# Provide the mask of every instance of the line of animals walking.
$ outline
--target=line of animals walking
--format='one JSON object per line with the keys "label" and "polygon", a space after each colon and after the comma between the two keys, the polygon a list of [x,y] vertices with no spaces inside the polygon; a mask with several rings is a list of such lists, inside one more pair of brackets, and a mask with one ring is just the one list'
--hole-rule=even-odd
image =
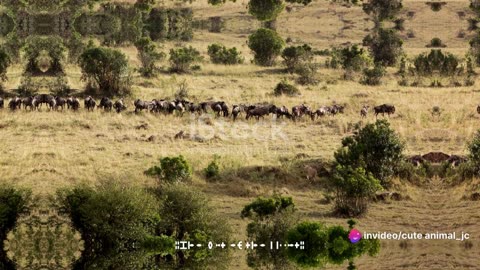
{"label": "line of animals walking", "polygon": [[[212,111],[219,117],[232,117],[234,121],[240,116],[244,114],[246,119],[254,118],[258,120],[270,114],[274,115],[278,118],[286,118],[294,121],[308,115],[313,120],[329,115],[334,116],[338,114],[343,114],[346,105],[335,104],[331,106],[322,106],[316,110],[304,104],[299,105],[292,107],[290,111],[286,106],[277,106],[273,104],[236,104],[231,107],[224,101],[208,101],[195,103],[182,99],[169,100],[161,99],[155,99],[147,101],[136,99],[133,103],[135,113],[146,111],[153,113],[173,114],[182,115],[187,112],[200,115]],[[21,98],[17,97],[11,98],[8,103],[8,108],[13,111],[23,109],[32,111],[39,110],[44,105],[50,110],[58,111],[67,109],[75,111],[80,109],[81,102],[79,98],[75,97],[62,97],[45,94],[38,95]],[[110,111],[114,110],[118,113],[127,110],[127,106],[122,98],[115,101],[107,97],[102,97],[98,103],[93,97],[88,96],[83,100],[84,108],[88,111],[93,111],[97,108],[106,111]],[[380,114],[389,116],[395,113],[395,107],[390,104],[383,104],[372,108],[376,117]],[[360,111],[361,117],[367,117],[369,110],[369,106],[363,106]],[[0,97],[0,108],[4,108],[5,99]]]}

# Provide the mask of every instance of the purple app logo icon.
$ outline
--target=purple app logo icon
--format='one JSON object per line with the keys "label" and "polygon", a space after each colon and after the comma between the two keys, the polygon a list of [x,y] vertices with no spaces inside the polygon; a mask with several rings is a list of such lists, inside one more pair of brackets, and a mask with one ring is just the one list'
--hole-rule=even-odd
{"label": "purple app logo icon", "polygon": [[356,229],[352,229],[349,234],[349,238],[352,244],[353,243],[357,243],[362,237],[362,235],[360,231]]}

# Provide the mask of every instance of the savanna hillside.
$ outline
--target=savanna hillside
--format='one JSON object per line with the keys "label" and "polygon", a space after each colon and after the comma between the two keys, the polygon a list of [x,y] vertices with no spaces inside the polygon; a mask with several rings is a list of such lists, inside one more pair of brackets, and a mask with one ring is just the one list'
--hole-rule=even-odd
{"label": "savanna hillside", "polygon": [[[83,183],[94,186],[101,179],[112,178],[133,185],[153,185],[155,180],[144,175],[144,171],[164,156],[183,155],[193,166],[193,180],[191,184],[209,195],[218,211],[231,221],[238,239],[244,239],[247,221],[240,218],[241,208],[257,196],[277,193],[292,196],[299,211],[307,219],[345,226],[346,219],[332,216],[332,203],[325,203],[324,178],[320,176],[308,182],[305,165],[316,167],[320,173],[324,164],[333,159],[333,152],[340,147],[342,138],[352,133],[355,122],[370,123],[376,120],[371,111],[366,119],[361,118],[359,112],[363,105],[394,104],[397,112],[388,119],[392,127],[406,143],[406,155],[424,154],[433,151],[464,155],[466,143],[480,126],[476,108],[479,96],[478,82],[472,86],[439,88],[402,86],[398,84],[397,68],[389,68],[380,86],[365,86],[354,80],[342,80],[344,70],[326,68],[323,64],[316,74],[319,84],[299,86],[301,95],[290,97],[273,95],[273,88],[285,77],[294,82],[294,77],[284,72],[279,59],[275,67],[261,67],[250,63],[253,57],[246,43],[248,36],[261,24],[246,12],[246,0],[215,7],[201,1],[179,4],[161,0],[157,5],[191,7],[197,20],[218,16],[225,19],[226,25],[220,33],[212,33],[205,29],[195,29],[193,40],[185,43],[168,41],[157,44],[165,51],[180,45],[190,45],[199,50],[205,59],[200,70],[181,75],[163,72],[154,78],[147,79],[135,74],[133,82],[133,95],[127,99],[128,110],[120,114],[99,111],[57,112],[0,111],[0,167],[2,182],[30,188],[36,193],[54,193],[57,189]],[[477,180],[452,187],[435,178],[420,186],[395,178],[393,189],[410,199],[373,203],[366,215],[358,219],[358,229],[370,231],[466,231],[472,235],[473,250],[458,242],[398,242],[384,241],[379,255],[373,258],[366,256],[356,260],[357,269],[476,269],[478,262],[477,241],[480,231],[476,225],[480,220],[478,203],[463,198],[475,190]],[[183,80],[187,84],[190,101],[225,100],[230,104],[267,102],[290,107],[304,103],[314,108],[334,104],[346,104],[345,113],[334,117],[328,116],[312,122],[308,117],[296,122],[285,120],[238,121],[210,116],[208,120],[199,120],[186,114],[182,117],[133,112],[133,99],[172,98]],[[290,45],[308,44],[318,50],[349,43],[360,43],[373,27],[373,22],[360,6],[346,6],[341,3],[315,0],[307,6],[293,5],[291,10],[282,12],[277,21],[277,30],[282,37],[291,39]],[[436,14],[422,1],[405,1],[401,17],[405,18],[404,49],[409,57],[431,49],[425,47],[433,37],[440,37],[447,47],[443,49],[462,57],[468,50],[468,40],[474,33],[468,31],[467,18],[474,16],[468,7],[469,1],[446,1],[447,5]],[[237,47],[245,58],[245,63],[233,66],[216,65],[208,61],[207,46],[214,42]],[[202,171],[216,156],[220,165],[220,179],[214,182],[206,181]],[[66,65],[68,82],[73,88],[82,89],[81,70],[75,65]],[[23,65],[15,65],[8,69],[6,90],[19,86]],[[126,54],[132,67],[139,67],[135,46],[120,46],[119,50]],[[243,252],[237,252],[232,268],[248,269]],[[196,139],[175,140],[174,135],[181,131],[198,135]],[[431,115],[434,105],[441,109],[440,116]],[[325,63],[326,57],[316,56],[318,63]],[[415,37],[407,37],[407,31],[412,31]],[[460,30],[467,33],[459,37]]]}

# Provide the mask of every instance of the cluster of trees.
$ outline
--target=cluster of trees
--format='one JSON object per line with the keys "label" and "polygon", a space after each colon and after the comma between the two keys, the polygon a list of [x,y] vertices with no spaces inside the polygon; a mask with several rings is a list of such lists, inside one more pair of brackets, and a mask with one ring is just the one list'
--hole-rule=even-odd
{"label": "cluster of trees", "polygon": [[4,249],[4,241],[7,237],[7,233],[14,228],[20,215],[24,213],[28,210],[28,205],[31,199],[31,192],[27,190],[23,190],[12,187],[7,185],[3,185],[0,189],[0,269],[15,269],[13,263],[8,260],[6,253]]}
{"label": "cluster of trees", "polygon": [[305,244],[305,249],[261,249],[249,250],[247,254],[247,262],[250,267],[257,269],[267,268],[280,269],[295,269],[299,267],[324,267],[328,264],[340,264],[366,253],[372,256],[379,252],[379,241],[363,239],[353,245],[348,238],[349,231],[353,226],[355,222],[351,221],[349,229],[339,226],[327,226],[322,223],[306,221],[300,221],[295,209],[295,205],[292,198],[278,195],[269,197],[259,197],[244,207],[241,213],[241,218],[247,218],[251,221],[247,226],[247,233],[248,241],[253,241],[259,243],[266,243],[278,241],[282,243],[300,243],[302,240]]}
{"label": "cluster of trees", "polygon": [[61,210],[71,218],[74,228],[80,232],[85,243],[82,258],[74,264],[74,269],[83,269],[93,267],[100,267],[104,269],[120,268],[125,269],[184,268],[214,266],[222,269],[229,258],[228,251],[202,249],[174,250],[175,241],[189,241],[206,245],[213,239],[220,239],[226,242],[230,240],[231,230],[225,220],[219,217],[207,198],[203,193],[181,183],[164,185],[146,190],[139,187],[126,186],[118,183],[110,182],[103,182],[94,188],[82,186],[59,191],[58,196],[61,206]]}

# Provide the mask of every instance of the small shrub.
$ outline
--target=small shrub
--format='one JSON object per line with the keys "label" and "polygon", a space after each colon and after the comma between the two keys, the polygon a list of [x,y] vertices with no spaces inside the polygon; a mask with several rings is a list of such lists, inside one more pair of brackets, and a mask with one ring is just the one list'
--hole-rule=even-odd
{"label": "small shrub", "polygon": [[335,193],[335,209],[337,213],[349,216],[357,216],[363,214],[367,209],[368,203],[375,193],[377,191],[382,189],[380,181],[371,174],[361,167],[354,168],[349,166],[338,165],[335,169],[334,175],[331,184]]}
{"label": "small shrub", "polygon": [[300,92],[299,92],[298,88],[293,85],[288,83],[286,80],[282,80],[282,81],[277,84],[277,85],[274,89],[274,95],[278,96],[282,95],[286,94],[284,95],[292,96],[299,95]]}
{"label": "small shrub", "polygon": [[426,47],[432,47],[436,48],[441,47],[446,47],[446,44],[445,46],[440,38],[433,38],[430,42]]}
{"label": "small shrub", "polygon": [[156,177],[160,180],[166,181],[166,182],[170,183],[189,180],[192,174],[191,167],[182,155],[175,157],[166,157],[159,160],[161,164],[153,166],[144,172],[146,175]]}
{"label": "small shrub", "polygon": [[204,169],[205,177],[208,179],[212,179],[216,177],[220,174],[220,169],[218,164],[217,163],[217,158],[214,158],[214,160],[208,164],[208,166]]}
{"label": "small shrub", "polygon": [[212,44],[208,46],[208,55],[209,55],[212,62],[212,63],[217,64],[232,65],[239,64],[243,63],[244,60],[239,51],[238,52],[236,47],[235,47],[228,49],[223,45],[221,44]]}
{"label": "small shrub", "polygon": [[368,68],[364,69],[362,83],[368,85],[374,86],[376,85],[380,85],[381,81],[381,79],[385,74],[385,69],[383,66],[379,65],[374,65],[376,66],[372,68]]}
{"label": "small shrub", "polygon": [[193,69],[193,64],[202,60],[202,58],[199,51],[194,48],[190,46],[188,47],[184,47],[176,49],[170,49],[170,56],[171,72],[182,73],[188,72]]}
{"label": "small shrub", "polygon": [[291,46],[284,49],[281,56],[284,60],[284,63],[286,67],[288,72],[292,73],[304,63],[312,60],[313,56],[313,52],[311,47],[309,45],[305,44],[301,46]]}

